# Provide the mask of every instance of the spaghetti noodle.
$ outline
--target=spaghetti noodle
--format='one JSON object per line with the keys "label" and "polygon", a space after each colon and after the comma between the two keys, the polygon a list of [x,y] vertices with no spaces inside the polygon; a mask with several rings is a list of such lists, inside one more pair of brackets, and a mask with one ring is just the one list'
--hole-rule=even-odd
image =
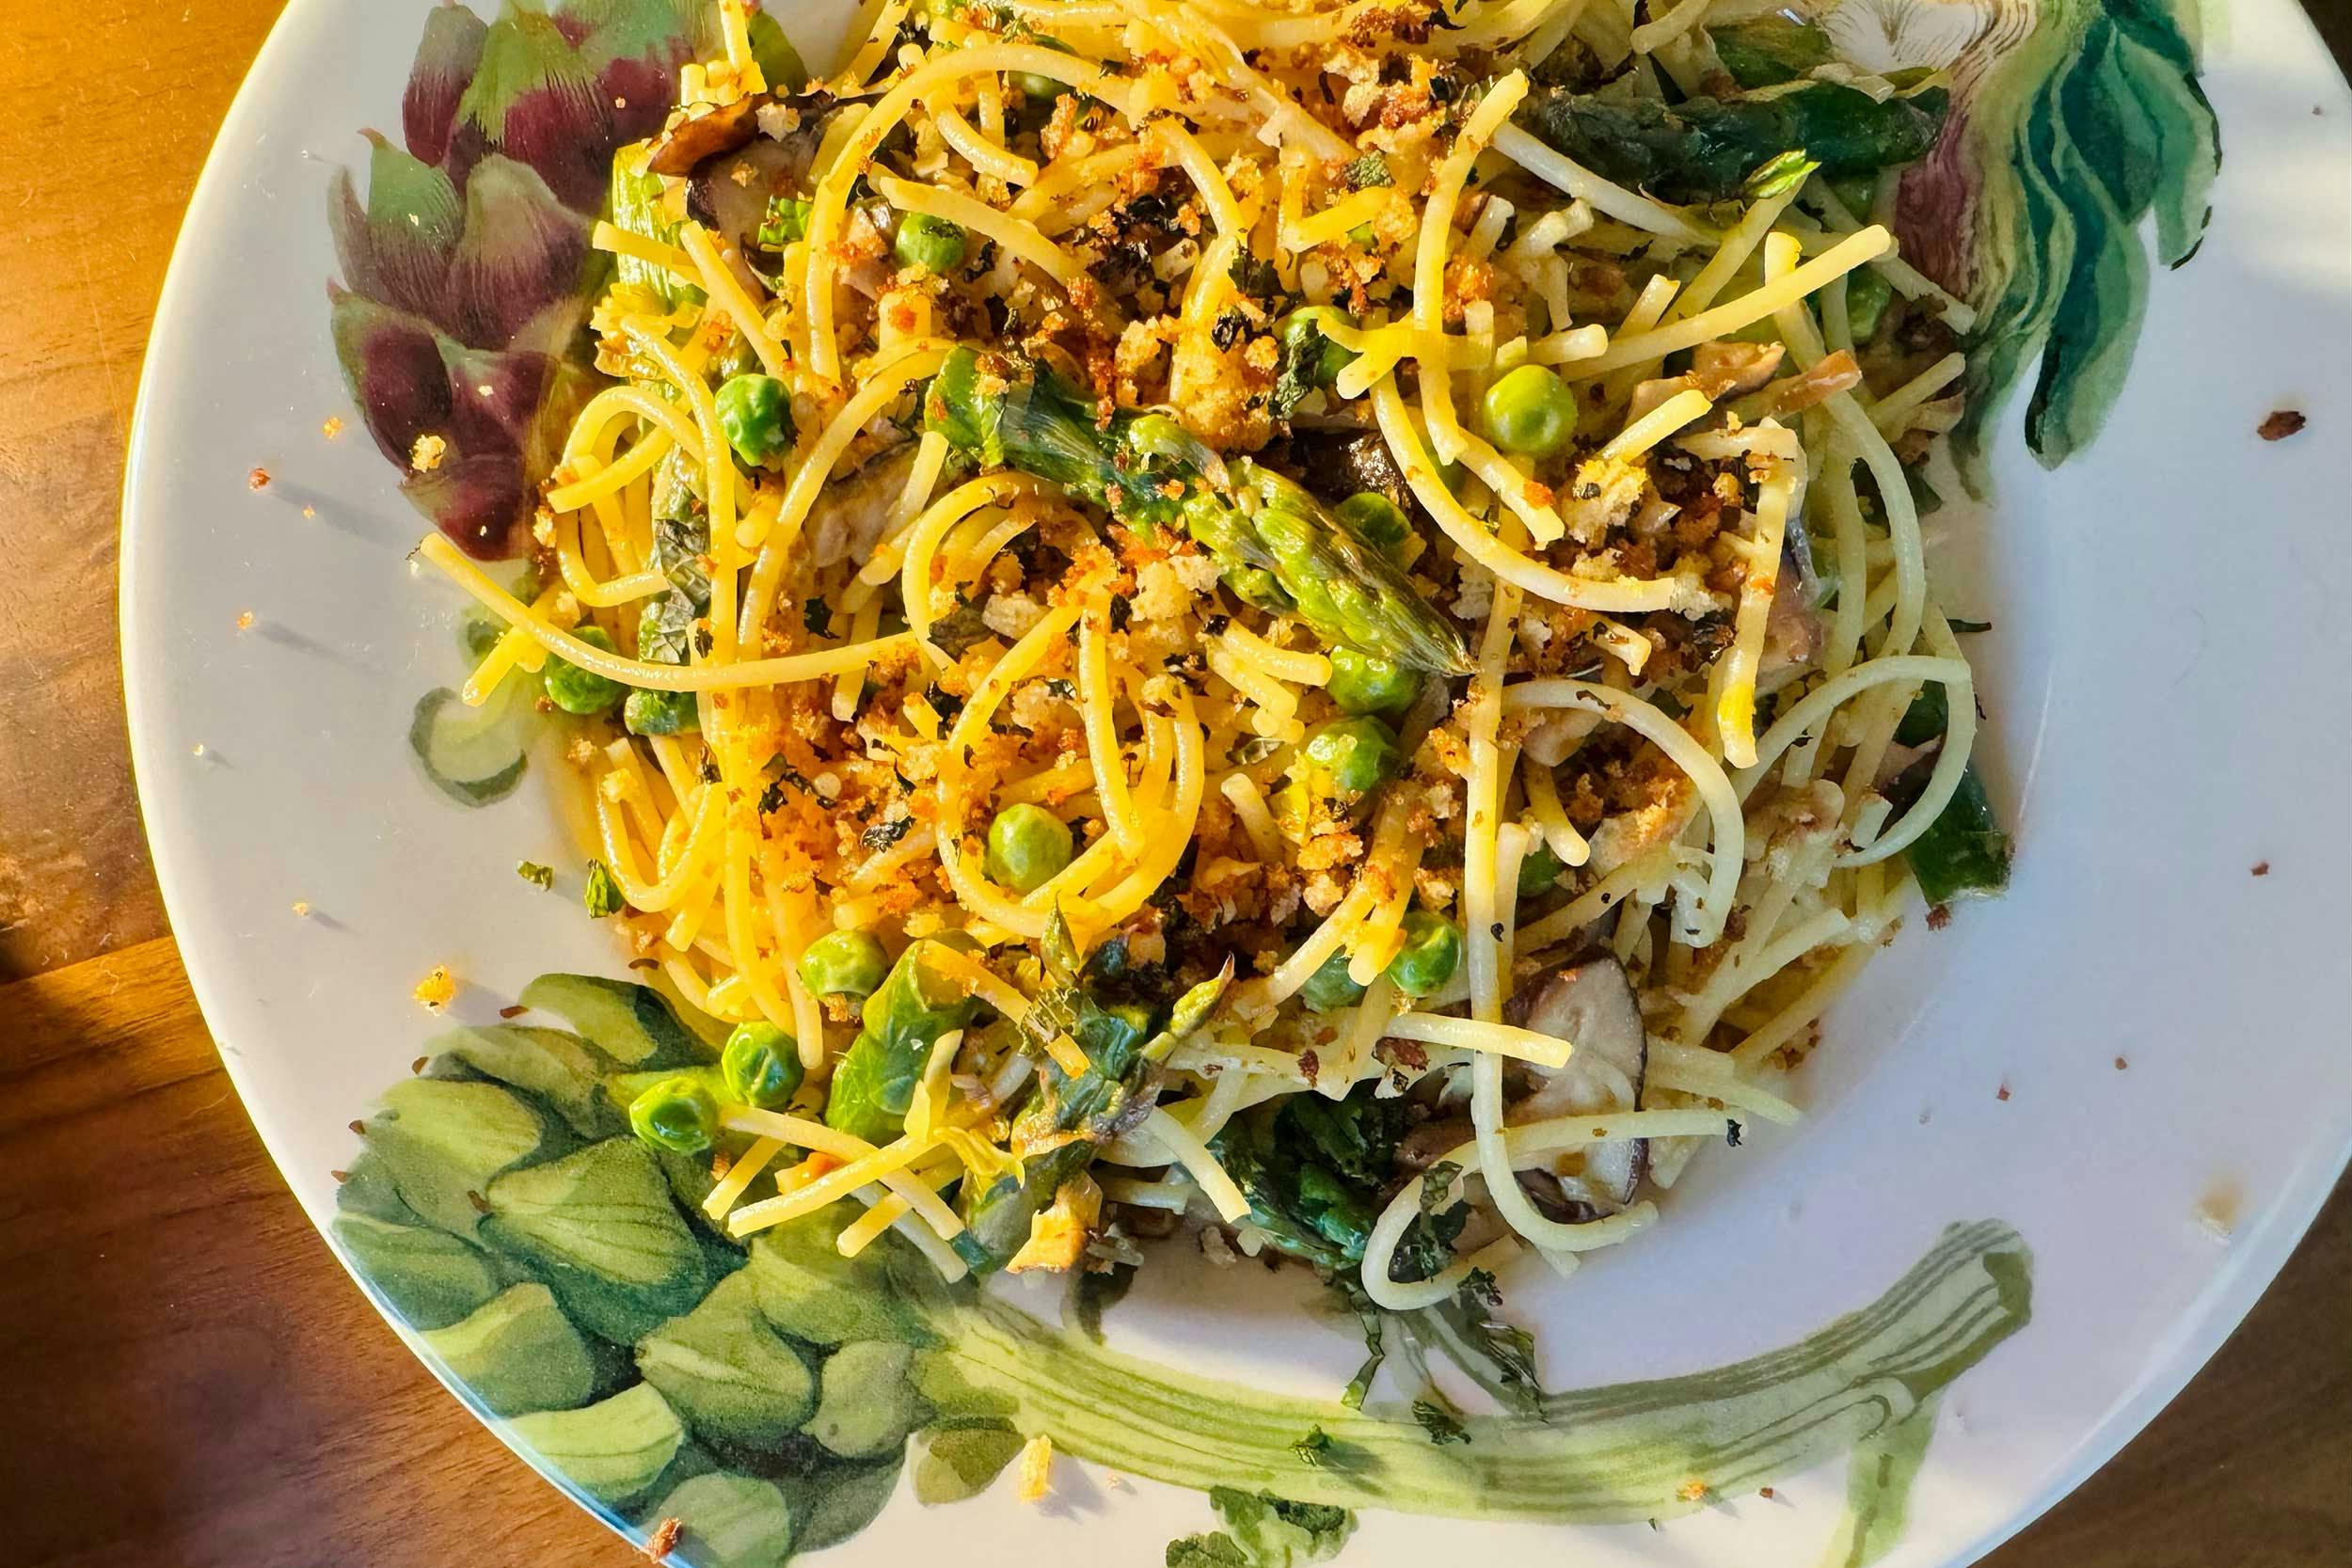
{"label": "spaghetti noodle", "polygon": [[[1997,886],[1997,833],[1970,764],[1978,688],[1928,580],[1913,481],[1966,360],[1890,351],[1899,328],[1965,311],[1854,221],[1804,158],[1762,160],[1742,200],[1677,204],[1571,158],[1544,134],[1562,74],[1617,75],[1616,104],[1709,58],[1705,0],[1627,13],[1573,0],[1481,0],[1421,51],[1369,0],[1271,11],[1225,0],[1025,0],[1000,11],[886,8],[818,90],[766,90],[738,7],[726,11],[727,69],[689,67],[686,101],[755,110],[756,144],[657,178],[674,132],[620,158],[659,198],[594,230],[626,272],[594,314],[611,386],[587,401],[542,494],[540,581],[511,592],[437,533],[418,552],[495,618],[465,702],[527,682],[564,712],[608,915],[679,994],[799,1069],[788,1105],[729,1084],[710,1120],[738,1144],[707,1206],[739,1236],[855,1198],[842,1252],[900,1235],[946,1271],[1084,1266],[1123,1253],[1121,1215],[1183,1213],[1359,1280],[1382,1309],[1427,1307],[1527,1248],[1558,1272],[1647,1227],[1692,1140],[1797,1114],[1778,1079],[1900,912],[1912,879],[1942,896]],[[1890,303],[1863,311],[1864,267],[1896,280]]]}

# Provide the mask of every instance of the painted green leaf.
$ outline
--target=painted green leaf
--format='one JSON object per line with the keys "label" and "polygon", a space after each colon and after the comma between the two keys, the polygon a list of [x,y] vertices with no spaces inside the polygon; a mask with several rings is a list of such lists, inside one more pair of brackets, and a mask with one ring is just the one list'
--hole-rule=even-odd
{"label": "painted green leaf", "polygon": [[563,1159],[509,1173],[491,1183],[485,1196],[494,1218],[484,1228],[485,1241],[525,1258],[538,1268],[575,1321],[593,1334],[618,1342],[632,1342],[699,1301],[709,1281],[703,1250],[672,1202],[667,1183],[646,1151],[634,1139],[613,1138],[589,1146]]}
{"label": "painted green leaf", "polygon": [[499,1278],[488,1259],[475,1247],[442,1231],[386,1221],[363,1212],[347,1211],[338,1213],[331,1225],[332,1237],[344,1250],[358,1274],[380,1293],[405,1322],[422,1331],[440,1328],[466,1316],[496,1294]]}
{"label": "painted green leaf", "polygon": [[462,806],[478,807],[491,804],[512,793],[528,768],[529,699],[519,696],[524,683],[510,679],[480,707],[468,706],[453,689],[435,688],[422,694],[411,713],[408,745],[430,784]]}
{"label": "painted green leaf", "polygon": [[1940,1396],[1930,1396],[1900,1421],[1856,1445],[1850,1461],[1847,1514],[1824,1559],[1824,1568],[1870,1568],[1898,1544],[1907,1524],[1910,1493],[1925,1459],[1940,1404]]}
{"label": "painted green leaf", "polygon": [[961,1501],[983,1493],[1022,1449],[1025,1439],[1008,1427],[991,1425],[927,1431],[916,1434],[910,1454],[910,1474],[916,1500],[927,1505]]}
{"label": "painted green leaf", "polygon": [[[1956,186],[1936,198],[1955,208],[1931,226],[1972,230],[1964,263],[1976,272],[1967,293],[1980,311],[1971,346],[1967,415],[1957,435],[1963,447],[1980,446],[2010,388],[2038,353],[2042,358],[2026,413],[2027,444],[2045,466],[2055,467],[2095,437],[2119,395],[2147,303],[2150,265],[2138,226],[2153,214],[2158,261],[2178,266],[2195,252],[2210,214],[2208,193],[2219,162],[2218,123],[2200,85],[2191,34],[2169,0],[2075,0],[2044,8],[2032,34],[2003,55],[1969,98],[1958,165],[1980,172],[1980,191]],[[1930,250],[1948,245],[1948,235],[1922,235]]]}
{"label": "painted green leaf", "polygon": [[462,1321],[422,1336],[426,1344],[491,1413],[504,1416],[573,1408],[584,1402],[594,1391],[596,1371],[585,1341],[558,1307],[552,1293],[544,1284],[529,1283],[515,1285]]}
{"label": "painted green leaf", "polygon": [[[902,1338],[913,1332],[913,1323],[891,1294],[877,1288],[881,1275],[876,1259],[851,1259],[840,1257],[834,1241],[850,1218],[836,1206],[756,1234],[752,1243],[746,1274],[755,1283],[760,1310],[773,1328],[797,1338],[824,1346],[860,1339]],[[872,1251],[890,1245],[887,1237]]]}
{"label": "painted green leaf", "polygon": [[820,1373],[818,1409],[805,1430],[831,1452],[850,1459],[871,1458],[896,1451],[924,1417],[926,1406],[909,1376],[914,1352],[908,1345],[880,1340],[865,1340],[843,1345],[827,1359]]}
{"label": "painted green leaf", "polygon": [[619,1507],[646,1490],[664,1470],[685,1438],[684,1428],[662,1397],[652,1386],[640,1384],[611,1398],[580,1409],[537,1413],[515,1418],[506,1424],[509,1432],[585,1494],[607,1506]]}
{"label": "painted green leaf", "polygon": [[777,1485],[755,1478],[721,1472],[695,1477],[679,1485],[645,1514],[649,1525],[673,1517],[683,1524],[674,1561],[690,1562],[696,1568],[780,1568],[790,1558],[794,1537],[794,1518],[790,1505]]}
{"label": "painted green leaf", "polygon": [[474,1236],[482,1217],[479,1202],[497,1175],[538,1149],[544,1133],[539,1117],[505,1090],[490,1085],[413,1078],[394,1085],[364,1125],[368,1145],[383,1161],[402,1199],[426,1222],[456,1235]]}
{"label": "painted green leaf", "polygon": [[1270,1495],[1220,1486],[1210,1489],[1210,1503],[1227,1529],[1171,1542],[1166,1553],[1166,1568],[1310,1568],[1336,1557],[1357,1527],[1356,1514],[1345,1509],[1288,1501]]}
{"label": "painted green leaf", "polygon": [[458,1060],[481,1074],[535,1095],[554,1108],[575,1131],[588,1136],[615,1130],[615,1117],[599,1096],[600,1064],[580,1037],[563,1031],[509,1024],[458,1029],[436,1037],[427,1048],[436,1054]]}
{"label": "painted green leaf", "polygon": [[517,1000],[525,1006],[550,1011],[565,1019],[593,1044],[622,1066],[647,1070],[687,1066],[710,1059],[665,1000],[650,988],[592,975],[559,974],[540,976],[523,989]]}
{"label": "painted green leaf", "polygon": [[646,1380],[660,1389],[697,1434],[756,1448],[773,1448],[809,1418],[817,1403],[816,1378],[800,1355],[774,1334],[757,1309],[756,1288],[747,1275],[740,1272],[722,1280],[699,1307],[648,1335],[637,1347],[637,1365]]}
{"label": "painted green leaf", "polygon": [[847,1541],[866,1528],[888,1504],[896,1491],[901,1466],[896,1454],[882,1463],[826,1466],[806,1475],[780,1480],[798,1520],[796,1549],[805,1554]]}

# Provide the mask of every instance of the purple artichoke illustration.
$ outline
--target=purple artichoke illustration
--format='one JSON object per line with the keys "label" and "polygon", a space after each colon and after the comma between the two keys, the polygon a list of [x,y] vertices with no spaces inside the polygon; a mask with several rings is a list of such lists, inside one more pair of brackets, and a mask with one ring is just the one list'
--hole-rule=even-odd
{"label": "purple artichoke illustration", "polygon": [[373,131],[365,199],[346,168],[331,189],[329,220],[342,277],[328,284],[333,339],[347,386],[381,451],[404,472],[403,489],[414,506],[469,553],[490,560],[527,548],[537,483],[555,461],[571,420],[596,386],[586,321],[609,262],[589,245],[615,149],[657,133],[667,114],[678,68],[707,47],[707,8],[697,0],[574,0],[526,10],[511,1],[494,23],[453,0],[430,10],[402,107],[402,146]]}

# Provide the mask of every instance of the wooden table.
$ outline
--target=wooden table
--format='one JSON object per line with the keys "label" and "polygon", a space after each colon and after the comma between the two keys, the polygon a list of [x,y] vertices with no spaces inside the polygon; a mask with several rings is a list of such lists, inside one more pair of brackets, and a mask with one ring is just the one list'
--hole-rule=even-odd
{"label": "wooden table", "polygon": [[[211,136],[279,0],[25,0],[0,40],[0,182],[9,227],[0,249],[0,309],[14,345],[0,372],[0,528],[21,577],[0,606],[0,1376],[10,1434],[0,1446],[0,1563],[21,1568],[271,1568],[631,1561],[634,1557],[463,1418],[353,1289],[285,1190],[231,1091],[189,994],[151,873],[128,768],[112,612],[120,460],[149,320],[184,204]],[[1991,1560],[1999,1568],[2340,1568],[2352,1555],[2352,1194],[2342,1189],[2294,1261],[2239,1334],[2172,1407],[2096,1479]],[[2340,59],[2352,57],[2352,0],[2313,0]]]}

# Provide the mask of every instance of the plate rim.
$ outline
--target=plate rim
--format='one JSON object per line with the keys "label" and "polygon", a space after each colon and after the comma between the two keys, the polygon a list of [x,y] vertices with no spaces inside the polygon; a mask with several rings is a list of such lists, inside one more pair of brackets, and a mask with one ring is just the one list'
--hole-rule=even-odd
{"label": "plate rim", "polygon": [[[165,784],[163,740],[153,720],[163,702],[151,640],[163,626],[151,602],[160,591],[146,546],[167,524],[167,492],[151,411],[162,383],[159,350],[193,329],[187,303],[195,237],[218,226],[214,212],[235,187],[251,130],[265,130],[262,85],[296,48],[294,39],[329,0],[291,0],[278,15],[246,70],[214,135],[183,214],[151,318],[125,443],[119,512],[117,589],[118,643],[132,772],[143,835],[181,963],[221,1064],[278,1173],[339,1266],[407,1350],[496,1440],[569,1500],[628,1542],[628,1524],[531,1450],[431,1354],[381,1292],[361,1276],[309,1190],[283,1161],[265,1096],[210,1021],[229,1014],[219,965],[192,958],[207,938],[183,935],[172,914],[196,903],[186,880],[198,848],[156,826],[155,800],[180,786]],[[2338,1150],[2314,1148],[2273,1196],[2260,1228],[2233,1242],[2230,1257],[2172,1323],[2168,1344],[2079,1438],[2041,1491],[2013,1504],[2000,1522],[1938,1560],[1950,1568],[1967,1568],[2022,1533],[2113,1460],[2199,1375],[2246,1320],[2308,1236],[2331,1193],[2352,1166],[2352,1126]],[[2300,31],[2298,47],[2326,61],[2338,112],[2352,112],[2352,83],[2300,0],[2283,7]],[[2208,43],[2229,47],[2226,29]]]}

